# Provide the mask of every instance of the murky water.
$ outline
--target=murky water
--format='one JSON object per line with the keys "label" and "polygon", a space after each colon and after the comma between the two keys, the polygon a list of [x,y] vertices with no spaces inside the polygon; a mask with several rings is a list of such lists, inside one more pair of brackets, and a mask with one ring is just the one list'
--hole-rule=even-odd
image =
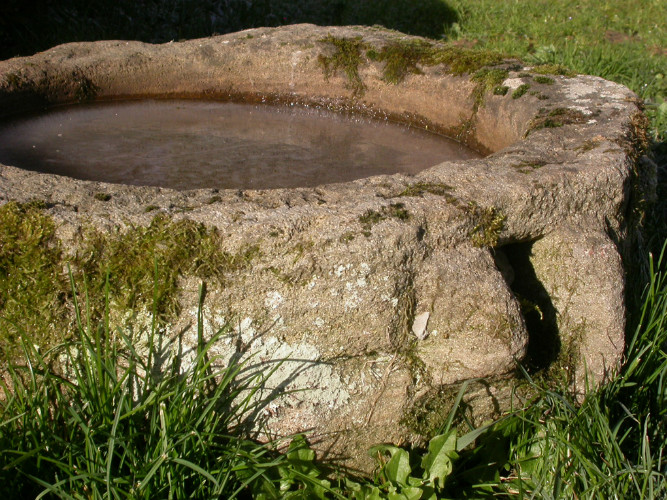
{"label": "murky water", "polygon": [[309,108],[263,106],[205,101],[171,101],[119,102],[58,108],[37,116],[23,118],[0,126],[0,163],[36,171],[105,182],[159,186],[182,190],[200,188],[230,188],[253,189],[304,187],[352,180],[374,175],[400,173],[413,174],[445,160],[477,158],[478,154],[447,138],[421,130],[387,122],[347,116]]}

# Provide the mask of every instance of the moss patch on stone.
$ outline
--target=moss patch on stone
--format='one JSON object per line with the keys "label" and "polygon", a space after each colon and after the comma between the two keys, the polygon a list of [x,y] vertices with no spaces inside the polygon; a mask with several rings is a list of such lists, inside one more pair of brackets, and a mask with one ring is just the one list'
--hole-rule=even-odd
{"label": "moss patch on stone", "polygon": [[[103,288],[108,273],[114,303],[123,310],[153,309],[161,322],[178,314],[177,287],[179,278],[186,275],[216,282],[220,285],[224,284],[227,274],[245,268],[258,253],[258,247],[249,247],[236,254],[230,254],[221,250],[222,237],[215,228],[208,228],[202,224],[186,219],[175,222],[165,215],[157,215],[148,227],[137,227],[107,235],[91,227],[85,231],[82,243],[74,260],[76,267],[87,277],[90,297],[103,298]],[[92,310],[99,314],[103,304],[94,302]]]}
{"label": "moss patch on stone", "polygon": [[534,81],[540,84],[552,85],[556,82],[555,81],[554,79],[546,76],[541,76],[539,75],[534,77],[533,78]]}
{"label": "moss patch on stone", "polygon": [[359,221],[362,225],[363,230],[362,233],[366,236],[370,236],[371,228],[378,223],[389,218],[395,218],[402,221],[406,221],[410,218],[410,214],[402,203],[391,203],[390,205],[384,206],[379,210],[368,210],[359,217]]}
{"label": "moss patch on stone", "polygon": [[221,286],[238,271],[250,265],[259,252],[257,246],[248,246],[234,255],[221,250],[222,237],[217,230],[187,219],[175,221],[165,215],[157,215],[148,227],[135,227],[110,233],[89,226],[83,230],[73,255],[66,255],[57,236],[55,225],[44,204],[37,202],[22,204],[10,202],[0,207],[0,360],[12,359],[21,356],[21,339],[47,349],[64,340],[75,324],[69,269],[77,286],[77,295],[82,308],[94,323],[104,316],[107,276],[110,308],[119,312],[152,311],[160,325],[178,315],[178,281],[186,276],[193,276]]}
{"label": "moss patch on stone", "polygon": [[482,68],[472,75],[471,80],[477,84],[472,94],[474,102],[474,109],[477,110],[483,103],[485,93],[492,92],[496,95],[503,95],[500,84],[507,79],[509,74],[508,70],[501,68]]}
{"label": "moss patch on stone", "polygon": [[455,189],[453,187],[442,183],[437,183],[420,182],[409,185],[407,188],[397,195],[397,197],[421,197],[426,193],[433,194],[439,196],[450,196],[450,193]]}
{"label": "moss patch on stone", "polygon": [[508,70],[490,67],[504,62],[504,56],[496,52],[470,49],[458,46],[435,43],[424,40],[400,40],[392,42],[379,49],[369,46],[361,37],[349,38],[337,38],[330,35],[319,42],[334,45],[335,51],[331,56],[319,55],[318,60],[324,71],[325,78],[328,78],[338,70],[343,70],[348,80],[348,86],[356,97],[363,95],[366,88],[359,74],[359,66],[363,63],[362,56],[363,50],[369,60],[384,63],[382,80],[391,84],[399,84],[410,74],[422,74],[421,66],[445,65],[451,74],[456,75],[471,74],[473,81],[477,84],[473,93],[476,108],[481,104],[484,94],[498,86],[508,76]]}
{"label": "moss patch on stone", "polygon": [[546,128],[558,128],[565,125],[585,123],[587,121],[587,117],[580,111],[567,108],[557,108],[552,110],[541,110],[537,117],[532,120],[528,128],[526,135],[535,130]]}
{"label": "moss patch on stone", "polygon": [[516,88],[512,94],[512,99],[517,99],[523,96],[530,88],[530,84],[523,84]]}
{"label": "moss patch on stone", "polygon": [[432,45],[424,40],[412,40],[391,43],[381,49],[379,52],[374,49],[367,50],[367,57],[372,60],[384,62],[383,79],[387,82],[393,84],[397,84],[403,81],[408,74],[422,74],[417,64],[427,64],[432,54]]}
{"label": "moss patch on stone", "polygon": [[328,56],[321,54],[318,57],[318,62],[322,66],[326,80],[339,70],[342,70],[346,76],[348,81],[347,85],[352,91],[354,96],[359,96],[363,94],[366,88],[359,74],[359,67],[362,63],[362,50],[367,47],[360,36],[352,38],[336,38],[330,34],[319,42],[333,45],[335,51],[332,55]]}
{"label": "moss patch on stone", "polygon": [[108,201],[111,199],[111,195],[107,193],[100,192],[96,192],[93,197],[97,200],[100,201]]}
{"label": "moss patch on stone", "polygon": [[47,349],[54,344],[53,336],[65,337],[68,312],[66,304],[69,289],[67,277],[62,265],[62,252],[59,242],[55,236],[55,223],[44,211],[45,204],[37,202],[21,204],[10,202],[0,207],[0,361],[16,357],[21,351],[20,342],[22,336],[25,341]]}
{"label": "moss patch on stone", "polygon": [[571,77],[575,77],[576,73],[570,69],[562,65],[558,64],[543,64],[535,66],[530,70],[536,73],[543,75],[551,75]]}
{"label": "moss patch on stone", "polygon": [[471,202],[466,206],[465,211],[472,217],[473,223],[473,227],[468,234],[474,246],[479,247],[493,247],[497,246],[500,234],[504,228],[506,217],[500,210],[495,207],[480,207],[476,202]]}

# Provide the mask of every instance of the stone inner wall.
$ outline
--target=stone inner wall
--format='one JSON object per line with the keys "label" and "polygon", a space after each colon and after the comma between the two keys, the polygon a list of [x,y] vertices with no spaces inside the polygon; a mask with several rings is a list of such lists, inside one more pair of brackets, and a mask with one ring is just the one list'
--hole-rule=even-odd
{"label": "stone inner wall", "polygon": [[[644,199],[651,198],[651,165],[637,160],[641,155],[641,115],[634,95],[624,87],[595,77],[542,74],[546,69],[476,56],[486,63],[461,69],[456,64],[470,53],[449,54],[446,46],[375,28],[298,25],[160,45],[120,41],[68,44],[31,57],[0,62],[0,112],[5,116],[60,103],[126,98],[169,97],[213,98],[314,106],[399,120],[441,131],[490,155],[479,160],[441,163],[414,176],[382,176],[313,188],[239,191],[213,189],[179,192],[158,188],[103,184],[28,172],[0,164],[0,202],[42,200],[67,258],[85,246],[90,229],[108,240],[150,226],[158,215],[176,223],[187,219],[217,230],[219,250],[233,256],[249,251],[246,264],[223,270],[219,280],[209,286],[204,312],[206,335],[229,323],[235,328],[213,351],[227,360],[253,355],[255,370],[267,370],[276,360],[287,359],[269,381],[275,387],[309,390],[290,393],[264,410],[270,431],[279,434],[311,430],[321,452],[366,469],[365,448],[379,441],[417,441],[427,435],[433,407],[446,414],[448,397],[464,380],[485,379],[466,396],[479,421],[504,409],[518,361],[535,369],[566,372],[574,390],[582,391],[585,378],[600,384],[618,367],[623,352],[625,321],[623,260],[638,239],[632,213],[639,212],[637,186],[647,186]],[[180,313],[161,328],[163,338],[185,345],[184,356],[196,346],[195,328],[198,277],[185,273],[179,280]],[[385,69],[394,60],[378,58],[384,47],[419,47],[420,59],[401,59],[407,71],[393,82]],[[356,47],[357,59],[336,65],[341,40]],[[147,311],[134,311],[133,328],[151,324]]]}

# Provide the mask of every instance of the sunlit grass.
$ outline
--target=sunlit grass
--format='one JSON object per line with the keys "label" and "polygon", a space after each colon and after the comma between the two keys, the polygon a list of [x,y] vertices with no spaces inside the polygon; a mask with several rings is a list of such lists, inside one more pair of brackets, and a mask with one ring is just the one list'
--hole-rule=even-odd
{"label": "sunlit grass", "polygon": [[[278,498],[292,490],[325,491],[329,484],[314,473],[299,475],[295,467],[313,454],[302,438],[294,440],[287,454],[278,454],[276,448],[285,442],[258,443],[250,433],[259,422],[246,422],[246,416],[265,402],[254,396],[275,369],[249,375],[241,362],[220,366],[221,360],[211,355],[210,347],[229,331],[222,330],[209,339],[204,339],[200,303],[199,346],[192,367],[183,369],[178,356],[165,357],[154,342],[156,331],[144,332],[148,339],[148,352],[138,352],[137,339],[124,330],[112,328],[106,313],[104,322],[94,325],[79,308],[73,293],[78,328],[76,338],[44,352],[31,342],[29,335],[23,334],[24,362],[10,364],[3,375],[0,403],[0,493],[6,498],[222,498],[253,497]],[[109,303],[107,284],[105,303]]]}

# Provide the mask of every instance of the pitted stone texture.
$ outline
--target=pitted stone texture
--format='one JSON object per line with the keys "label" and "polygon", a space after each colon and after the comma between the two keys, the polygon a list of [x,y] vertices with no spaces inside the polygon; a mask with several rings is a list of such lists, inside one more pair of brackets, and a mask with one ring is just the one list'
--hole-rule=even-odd
{"label": "pitted stone texture", "polygon": [[[452,76],[446,66],[425,67],[395,86],[382,79],[382,63],[369,60],[362,50],[359,72],[367,90],[355,97],[342,70],[325,79],[318,57],[335,51],[325,37],[360,38],[374,48],[413,37],[371,28],[298,25],[160,45],[120,41],[67,44],[30,57],[0,62],[0,116],[29,111],[47,105],[74,102],[77,98],[178,97],[231,99],[316,106],[402,120],[453,134],[467,129],[463,138],[490,156],[476,161],[440,163],[412,177],[393,175],[304,189],[172,191],[158,188],[103,184],[39,174],[0,164],[0,200],[44,200],[57,223],[59,237],[73,253],[81,242],[81,227],[89,223],[105,231],[149,224],[155,214],[192,219],[218,228],[224,237],[222,250],[235,254],[242,248],[258,247],[251,266],[230,276],[224,287],[209,287],[204,315],[207,335],[226,322],[235,328],[215,350],[226,360],[257,354],[253,370],[269,371],[279,359],[289,358],[270,383],[289,392],[262,411],[270,433],[283,434],[311,430],[320,450],[363,470],[373,466],[364,450],[380,441],[402,442],[420,439],[406,422],[427,396],[474,377],[505,381],[481,392],[493,401],[486,408],[503,411],[502,388],[538,338],[527,328],[522,311],[532,300],[515,292],[522,275],[533,275],[557,315],[557,330],[575,390],[581,390],[586,368],[590,383],[603,382],[619,365],[623,348],[625,321],[623,256],[629,262],[636,251],[635,200],[651,198],[652,168],[645,160],[639,169],[639,112],[635,96],[626,88],[598,78],[553,76],[553,85],[538,84],[510,63],[507,85],[531,84],[531,91],[517,99],[488,92],[477,110],[470,75]],[[174,338],[181,334],[185,352],[197,345],[191,330],[198,283],[185,275],[181,289],[182,317],[163,333]],[[526,269],[512,269],[514,244],[531,250]],[[111,195],[107,202],[93,196],[101,192]],[[548,118],[567,117],[557,126]]]}

